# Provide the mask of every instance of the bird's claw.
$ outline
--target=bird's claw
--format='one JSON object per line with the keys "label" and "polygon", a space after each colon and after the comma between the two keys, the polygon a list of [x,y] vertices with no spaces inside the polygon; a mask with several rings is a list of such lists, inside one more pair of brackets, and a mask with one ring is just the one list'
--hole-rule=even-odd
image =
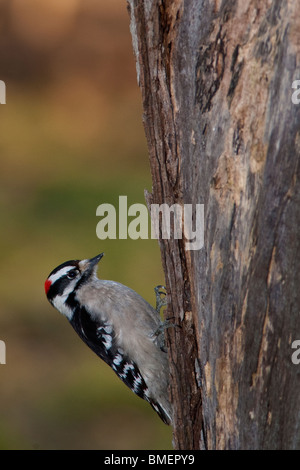
{"label": "bird's claw", "polygon": [[154,288],[154,289],[156,297],[156,310],[159,314],[163,306],[164,308],[167,304],[167,295],[165,286],[159,285]]}

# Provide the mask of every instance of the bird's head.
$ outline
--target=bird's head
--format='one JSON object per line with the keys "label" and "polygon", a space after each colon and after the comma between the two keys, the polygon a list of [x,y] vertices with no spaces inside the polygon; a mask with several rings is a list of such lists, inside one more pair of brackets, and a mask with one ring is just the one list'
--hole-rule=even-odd
{"label": "bird's head", "polygon": [[104,254],[102,253],[90,259],[78,260],[71,260],[63,263],[54,269],[49,275],[45,282],[45,292],[49,302],[63,314],[70,318],[70,309],[66,302],[69,296],[74,292],[83,284],[89,280],[92,276],[96,276],[97,266]]}

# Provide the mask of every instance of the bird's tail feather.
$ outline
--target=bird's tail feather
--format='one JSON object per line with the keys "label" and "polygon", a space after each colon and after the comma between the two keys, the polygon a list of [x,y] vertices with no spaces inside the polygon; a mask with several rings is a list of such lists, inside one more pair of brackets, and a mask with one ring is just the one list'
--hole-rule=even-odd
{"label": "bird's tail feather", "polygon": [[165,424],[170,425],[172,424],[172,419],[170,410],[167,410],[158,403],[153,401],[150,401],[150,403],[153,409],[154,409]]}

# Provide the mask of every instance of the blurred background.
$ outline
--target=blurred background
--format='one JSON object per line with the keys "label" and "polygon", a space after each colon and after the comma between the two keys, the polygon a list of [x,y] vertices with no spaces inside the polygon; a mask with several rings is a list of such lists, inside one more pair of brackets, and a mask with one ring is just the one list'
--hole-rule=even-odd
{"label": "blurred background", "polygon": [[128,195],[128,205],[138,202],[145,204],[144,189],[151,190],[151,179],[145,138],[142,123],[141,97],[137,82],[125,0],[0,0],[0,79],[6,83],[6,105],[0,106],[0,209],[1,213],[0,314],[0,339],[6,343],[6,365],[0,365],[0,449],[171,449],[171,429],[163,424],[147,403],[137,397],[81,342],[64,317],[48,304],[44,292],[44,281],[52,269],[68,259],[91,257],[103,251],[106,255],[99,265],[99,277],[117,280],[135,289],[151,303],[155,305],[154,286],[164,282],[158,245],[155,240],[99,240],[96,236],[96,209],[99,204],[112,203],[117,209],[119,195]]}

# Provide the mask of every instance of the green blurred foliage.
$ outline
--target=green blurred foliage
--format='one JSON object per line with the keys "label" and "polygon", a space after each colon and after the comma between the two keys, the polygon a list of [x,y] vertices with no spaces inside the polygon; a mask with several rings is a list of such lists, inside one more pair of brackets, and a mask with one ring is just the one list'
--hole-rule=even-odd
{"label": "green blurred foliage", "polygon": [[[161,422],[149,405],[134,395],[77,337],[64,318],[47,303],[43,288],[44,280],[53,268],[67,259],[91,257],[103,251],[106,255],[99,265],[99,276],[128,284],[154,305],[154,285],[164,283],[158,245],[155,240],[99,240],[96,236],[96,207],[103,202],[118,206],[119,195],[128,195],[128,205],[139,202],[144,204],[144,189],[152,190],[146,145],[141,119],[140,91],[137,86],[126,5],[123,0],[68,1],[69,11],[62,8],[59,0],[42,2],[14,0],[0,0],[0,79],[7,83],[7,105],[1,106],[0,149],[0,204],[1,228],[0,339],[6,342],[8,364],[0,366],[1,399],[0,404],[0,449],[171,449],[171,430]],[[38,21],[30,15],[34,11]]]}

